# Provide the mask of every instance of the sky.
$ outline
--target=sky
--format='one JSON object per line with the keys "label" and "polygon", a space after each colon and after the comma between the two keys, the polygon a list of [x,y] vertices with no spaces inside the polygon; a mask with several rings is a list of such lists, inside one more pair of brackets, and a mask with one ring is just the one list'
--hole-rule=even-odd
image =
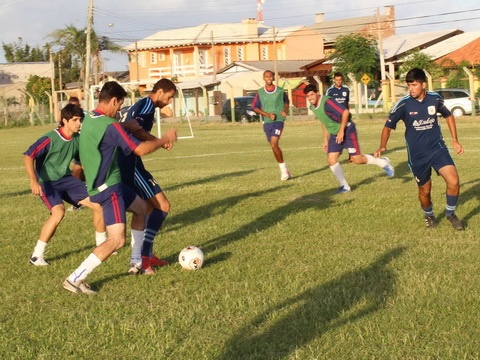
{"label": "sky", "polygon": [[[444,0],[394,0],[390,1],[366,0],[362,1],[354,0],[263,0],[263,23],[268,26],[283,27],[313,24],[316,13],[323,13],[326,20],[332,20],[375,15],[378,7],[383,15],[383,6],[394,5],[395,11],[397,34],[406,34],[442,30],[459,29],[465,31],[480,31],[480,4],[478,0],[464,0],[460,1]],[[154,34],[159,31],[200,25],[207,23],[239,23],[244,18],[257,18],[257,0],[172,0],[149,0],[136,1],[128,0],[93,0],[94,14],[94,29],[99,36],[106,36],[120,45],[125,46]],[[53,31],[71,25],[81,29],[86,27],[90,0],[46,0],[42,1],[26,0],[0,0],[0,42],[7,44],[18,42],[19,38],[32,47],[42,46],[49,41],[48,35]],[[104,52],[104,71],[118,71],[127,69],[127,56]],[[0,51],[0,63],[6,63],[2,47]]]}

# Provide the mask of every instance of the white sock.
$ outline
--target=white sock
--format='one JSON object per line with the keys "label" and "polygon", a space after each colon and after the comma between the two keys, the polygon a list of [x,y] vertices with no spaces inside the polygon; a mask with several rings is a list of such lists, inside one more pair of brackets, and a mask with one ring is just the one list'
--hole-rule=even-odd
{"label": "white sock", "polygon": [[133,230],[132,228],[131,233],[131,256],[130,263],[133,264],[141,263],[142,258],[141,257],[141,252],[143,244],[144,232],[143,230]]}
{"label": "white sock", "polygon": [[285,162],[281,163],[278,163],[281,171],[284,172],[288,171],[287,167],[285,163]]}
{"label": "white sock", "polygon": [[38,240],[35,247],[33,252],[32,257],[43,257],[44,255],[45,249],[47,245],[47,243],[40,240]]}
{"label": "white sock", "polygon": [[98,257],[95,254],[91,253],[82,263],[68,278],[71,282],[77,282],[85,279],[87,276],[89,274],[98,266],[102,263]]}
{"label": "white sock", "polygon": [[344,175],[343,169],[339,163],[337,161],[337,163],[331,166],[330,167],[330,168],[332,172],[339,182],[341,186],[342,186],[346,189],[350,190],[350,187],[347,182]]}
{"label": "white sock", "polygon": [[377,165],[378,166],[382,168],[383,168],[388,165],[388,162],[383,158],[375,158],[374,156],[367,154],[365,155],[364,155],[367,159],[367,164]]}
{"label": "white sock", "polygon": [[98,246],[105,242],[107,239],[107,233],[105,232],[95,232],[95,236],[96,246]]}

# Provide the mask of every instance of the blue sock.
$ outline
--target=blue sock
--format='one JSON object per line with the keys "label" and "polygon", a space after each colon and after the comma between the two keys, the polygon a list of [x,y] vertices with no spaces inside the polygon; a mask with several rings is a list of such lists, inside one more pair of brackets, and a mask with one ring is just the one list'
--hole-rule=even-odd
{"label": "blue sock", "polygon": [[457,202],[458,202],[458,194],[457,196],[451,195],[446,194],[446,216],[450,216],[454,214]]}
{"label": "blue sock", "polygon": [[423,213],[424,211],[425,216],[434,216],[433,208],[433,204],[431,204],[428,208],[423,208],[422,206]]}
{"label": "blue sock", "polygon": [[150,257],[153,256],[153,245],[154,239],[157,234],[161,228],[162,225],[168,214],[168,213],[156,208],[149,214],[144,234],[144,240],[142,250],[142,256],[146,256]]}

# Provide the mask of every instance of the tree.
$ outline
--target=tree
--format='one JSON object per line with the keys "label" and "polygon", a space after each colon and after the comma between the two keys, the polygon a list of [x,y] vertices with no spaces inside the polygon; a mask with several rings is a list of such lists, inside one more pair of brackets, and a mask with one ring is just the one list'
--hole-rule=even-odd
{"label": "tree", "polygon": [[[85,76],[86,46],[86,29],[77,29],[74,25],[70,25],[63,29],[58,29],[52,32],[49,36],[52,40],[50,44],[58,46],[62,49],[58,52],[65,61],[68,59],[71,63],[71,68],[78,69],[78,75],[77,80],[83,81]],[[123,48],[116,44],[106,37],[98,37],[94,30],[92,30],[91,37],[91,52],[94,65],[97,73],[101,63],[101,51],[106,50],[114,52],[124,52]]]}
{"label": "tree", "polygon": [[440,66],[434,62],[432,57],[424,53],[418,48],[411,51],[407,52],[403,62],[398,71],[398,75],[400,79],[404,80],[407,72],[413,68],[419,68],[425,70],[431,74],[433,78],[437,78],[442,76],[442,70]]}
{"label": "tree", "polygon": [[2,42],[2,46],[4,51],[6,62],[41,62],[49,60],[49,47],[47,43],[43,48],[37,47],[32,47],[27,44],[23,44],[23,40],[20,36],[17,42],[6,44]]}
{"label": "tree", "polygon": [[39,103],[44,104],[48,104],[49,100],[47,93],[51,93],[51,79],[47,77],[40,77],[36,75],[31,75],[28,80],[26,87],[26,91],[30,93]]}
{"label": "tree", "polygon": [[375,38],[369,35],[357,34],[349,34],[351,35],[340,36],[333,47],[334,51],[328,58],[334,61],[335,70],[347,74],[352,73],[358,82],[365,73],[373,79],[378,72],[379,55],[377,48],[377,43]]}
{"label": "tree", "polygon": [[18,105],[20,104],[14,96],[8,97],[0,96],[0,102],[3,106],[4,116],[4,125],[7,126],[8,124],[8,120],[9,116],[11,119],[11,116],[8,110],[10,106]]}

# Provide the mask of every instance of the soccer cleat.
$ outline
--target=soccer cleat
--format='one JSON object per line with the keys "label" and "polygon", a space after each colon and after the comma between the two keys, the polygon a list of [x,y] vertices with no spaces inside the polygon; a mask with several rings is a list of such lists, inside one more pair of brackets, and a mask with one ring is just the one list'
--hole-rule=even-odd
{"label": "soccer cleat", "polygon": [[51,265],[42,257],[33,257],[33,255],[30,259],[30,264],[36,266],[46,266]]}
{"label": "soccer cleat", "polygon": [[427,228],[433,228],[437,226],[438,224],[438,223],[434,215],[426,215],[424,218],[425,223]]}
{"label": "soccer cleat", "polygon": [[463,225],[460,219],[454,214],[447,216],[447,218],[450,222],[455,230],[463,230]]}
{"label": "soccer cleat", "polygon": [[131,264],[130,265],[130,269],[129,267],[128,273],[131,275],[137,275],[141,274],[142,270],[142,266],[141,263],[133,263]]}
{"label": "soccer cleat", "polygon": [[391,164],[390,160],[386,157],[383,157],[384,160],[387,161],[387,164],[383,169],[386,173],[388,177],[393,177],[394,175],[394,168]]}
{"label": "soccer cleat", "polygon": [[149,257],[145,256],[142,256],[142,265],[144,261],[147,261],[151,267],[161,267],[169,265],[168,261],[161,259],[156,256]]}
{"label": "soccer cleat", "polygon": [[336,193],[338,194],[351,192],[351,188],[347,188],[343,186],[341,186],[337,191]]}
{"label": "soccer cleat", "polygon": [[285,181],[291,179],[292,177],[289,171],[287,170],[284,172],[282,172],[281,177],[281,181]]}
{"label": "soccer cleat", "polygon": [[83,281],[74,282],[70,281],[67,277],[63,283],[63,288],[74,293],[79,293],[93,295],[91,294],[96,294],[96,291],[91,290],[90,286]]}

